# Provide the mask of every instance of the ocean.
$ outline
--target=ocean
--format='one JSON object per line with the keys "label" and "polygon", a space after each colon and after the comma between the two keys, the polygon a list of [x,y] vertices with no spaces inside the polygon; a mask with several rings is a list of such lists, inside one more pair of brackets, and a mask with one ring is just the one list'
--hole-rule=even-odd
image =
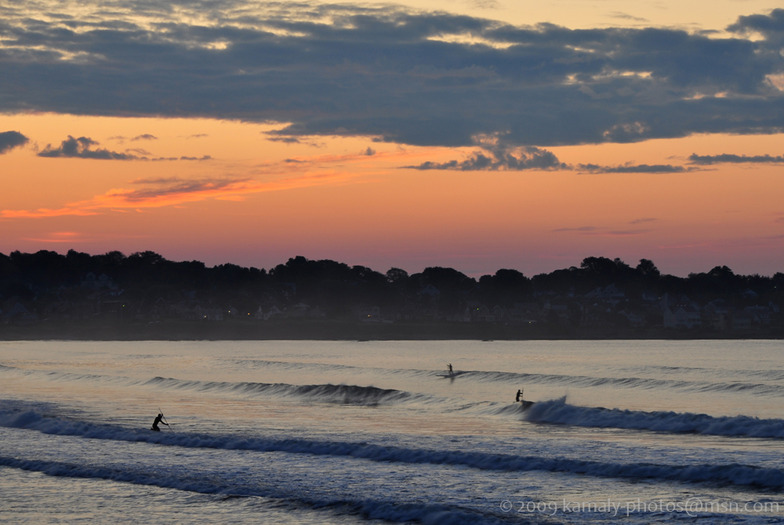
{"label": "ocean", "polygon": [[[312,524],[409,523],[444,524],[525,523],[782,523],[784,514],[784,341],[215,341],[143,342],[27,341],[0,343],[0,523],[265,523]],[[164,415],[160,433],[149,429],[158,412]],[[531,407],[515,401],[518,389]]]}

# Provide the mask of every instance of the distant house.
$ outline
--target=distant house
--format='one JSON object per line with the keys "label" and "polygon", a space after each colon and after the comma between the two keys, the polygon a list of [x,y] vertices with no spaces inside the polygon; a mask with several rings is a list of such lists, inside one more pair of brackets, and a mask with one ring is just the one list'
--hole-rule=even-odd
{"label": "distant house", "polygon": [[223,321],[225,318],[225,310],[221,308],[209,307],[198,306],[194,309],[194,313],[197,319],[208,321]]}
{"label": "distant house", "polygon": [[92,272],[88,272],[84,277],[80,283],[83,288],[85,288],[96,291],[101,290],[117,290],[118,286],[113,281],[110,277],[103,273],[97,276]]}
{"label": "distant house", "polygon": [[749,330],[753,327],[754,323],[754,316],[749,312],[743,311],[735,313],[732,317],[732,329],[735,331],[744,331]]}
{"label": "distant house", "polygon": [[496,316],[487,306],[483,305],[477,305],[471,308],[471,321],[475,322],[490,323],[496,321]]}
{"label": "distant house", "polygon": [[381,311],[380,307],[376,306],[363,306],[363,307],[356,309],[356,314],[359,320],[363,322],[382,322]]}
{"label": "distant house", "polygon": [[534,324],[541,318],[541,308],[539,304],[535,302],[526,302],[524,303],[516,303],[507,313],[507,317],[510,322],[517,324]]}
{"label": "distant house", "polygon": [[717,330],[722,331],[729,329],[730,309],[725,300],[715,300],[706,305],[703,312],[705,325]]}
{"label": "distant house", "polygon": [[421,296],[426,296],[432,298],[438,298],[441,294],[440,290],[431,284],[427,284],[427,285],[420,289],[418,293]]}
{"label": "distant house", "polygon": [[681,297],[677,302],[671,302],[669,296],[665,295],[662,306],[663,310],[663,324],[665,328],[686,329],[696,328],[702,326],[702,317],[699,308],[692,302],[685,297]]}
{"label": "distant house", "polygon": [[36,313],[29,311],[21,302],[14,302],[11,307],[3,311],[2,317],[4,324],[24,324],[33,323],[39,320],[38,316]]}
{"label": "distant house", "polygon": [[752,324],[758,326],[769,326],[771,323],[771,311],[769,307],[761,305],[757,305],[755,306],[749,306],[744,308],[744,312],[749,314],[752,318]]}
{"label": "distant house", "polygon": [[645,319],[638,313],[633,311],[627,310],[623,310],[619,312],[619,315],[625,318],[628,322],[631,327],[638,328],[645,326]]}
{"label": "distant house", "polygon": [[560,322],[567,322],[569,319],[569,305],[564,302],[560,302],[556,303],[547,301],[543,306],[543,310],[546,314],[548,318],[555,319]]}
{"label": "distant house", "polygon": [[[284,314],[277,305],[273,305],[261,314],[264,320],[268,320],[274,318],[280,317]],[[259,307],[259,311],[261,311],[261,307]]]}
{"label": "distant house", "polygon": [[295,304],[286,309],[285,313],[285,317],[292,318],[321,318],[325,317],[325,314],[318,305],[314,307],[301,301],[300,303]]}
{"label": "distant house", "polygon": [[616,284],[611,284],[602,288],[597,288],[589,292],[585,296],[586,298],[609,303],[615,305],[626,299],[626,296],[624,292],[617,288]]}

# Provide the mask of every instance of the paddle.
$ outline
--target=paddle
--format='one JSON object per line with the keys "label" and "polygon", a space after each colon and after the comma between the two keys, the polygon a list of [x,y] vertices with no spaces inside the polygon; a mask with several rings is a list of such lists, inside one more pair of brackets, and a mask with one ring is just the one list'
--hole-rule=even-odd
{"label": "paddle", "polygon": [[160,413],[162,417],[162,421],[168,426],[173,433],[174,431],[172,427],[172,424],[169,423],[163,414],[163,413],[159,406],[159,413]]}

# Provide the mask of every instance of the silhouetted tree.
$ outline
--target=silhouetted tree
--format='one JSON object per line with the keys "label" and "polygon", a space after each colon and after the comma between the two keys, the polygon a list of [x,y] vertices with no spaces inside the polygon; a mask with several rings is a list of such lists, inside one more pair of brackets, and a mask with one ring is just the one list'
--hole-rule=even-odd
{"label": "silhouetted tree", "polygon": [[525,300],[532,290],[531,280],[525,277],[521,272],[511,269],[500,269],[493,276],[487,275],[482,276],[479,280],[479,287],[483,302],[489,305],[496,304],[506,306],[510,306],[517,302]]}
{"label": "silhouetted tree", "polygon": [[649,279],[653,278],[654,279],[658,278],[661,275],[659,270],[651,260],[645,259],[641,259],[638,264],[636,268],[637,272],[644,278]]}

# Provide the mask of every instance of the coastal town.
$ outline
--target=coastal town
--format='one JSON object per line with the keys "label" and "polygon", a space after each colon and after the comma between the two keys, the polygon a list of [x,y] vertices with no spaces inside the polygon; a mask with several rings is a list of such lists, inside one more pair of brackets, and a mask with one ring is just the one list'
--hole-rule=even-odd
{"label": "coastal town", "polygon": [[779,338],[784,336],[784,274],[740,276],[724,265],[683,278],[661,274],[652,261],[643,259],[634,267],[618,259],[591,257],[583,260],[580,265],[528,278],[517,270],[505,269],[475,279],[451,268],[431,267],[413,275],[396,267],[382,273],[360,266],[297,256],[269,270],[246,268],[230,264],[208,267],[199,261],[172,262],[151,251],[126,256],[116,251],[97,256],[71,251],[64,255],[53,252],[0,254],[0,338],[161,338],[165,339],[214,338],[442,339],[617,338]]}

